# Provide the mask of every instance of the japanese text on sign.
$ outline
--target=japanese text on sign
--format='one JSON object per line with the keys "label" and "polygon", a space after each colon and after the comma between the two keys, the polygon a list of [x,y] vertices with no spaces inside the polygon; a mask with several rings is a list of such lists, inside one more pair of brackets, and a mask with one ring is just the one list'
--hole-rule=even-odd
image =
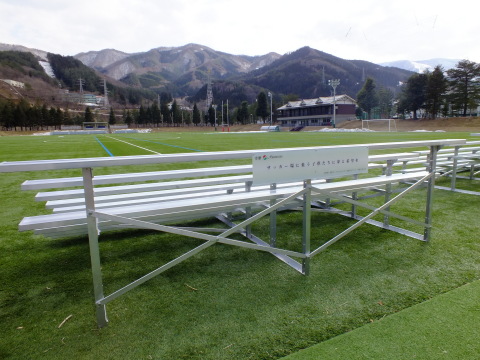
{"label": "japanese text on sign", "polygon": [[287,150],[279,152],[273,152],[259,153],[254,155],[252,160],[253,166],[253,183],[256,185],[290,181],[302,181],[308,179],[325,179],[368,172],[368,148],[364,146],[358,147],[346,147],[300,150]]}

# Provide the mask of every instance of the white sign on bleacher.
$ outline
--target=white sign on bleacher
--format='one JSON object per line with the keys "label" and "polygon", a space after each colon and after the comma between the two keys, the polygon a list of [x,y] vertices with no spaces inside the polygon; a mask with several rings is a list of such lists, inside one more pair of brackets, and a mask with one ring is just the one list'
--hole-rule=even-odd
{"label": "white sign on bleacher", "polygon": [[262,185],[280,182],[297,181],[301,181],[309,179],[326,179],[368,172],[368,147],[362,146],[360,147],[342,147],[319,149],[296,150],[288,151],[259,153],[254,155],[252,160],[253,166],[253,183],[256,185]]}

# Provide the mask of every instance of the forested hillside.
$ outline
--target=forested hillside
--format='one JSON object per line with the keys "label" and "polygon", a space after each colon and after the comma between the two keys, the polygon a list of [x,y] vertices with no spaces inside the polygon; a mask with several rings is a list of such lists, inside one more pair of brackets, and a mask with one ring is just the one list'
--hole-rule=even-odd
{"label": "forested hillside", "polygon": [[[61,83],[63,88],[73,91],[79,91],[81,82],[84,91],[103,93],[103,79],[102,75],[75,58],[71,56],[63,56],[49,53],[48,58],[56,77]],[[130,104],[133,105],[140,104],[143,99],[153,100],[157,98],[157,94],[147,89],[143,89],[141,86],[131,87],[117,83],[112,85],[112,79],[107,79],[107,88],[109,92],[109,96],[114,101],[124,105]]]}
{"label": "forested hillside", "polygon": [[271,64],[248,75],[245,80],[247,83],[269,89],[275,93],[290,94],[295,94],[302,98],[312,98],[331,95],[332,88],[328,84],[328,80],[339,79],[340,83],[337,89],[337,93],[345,93],[354,98],[363,85],[367,77],[373,78],[379,87],[388,88],[394,92],[398,92],[400,83],[405,81],[413,73],[408,71],[396,68],[383,67],[369,62],[358,60],[346,60],[308,47],[304,47],[282,57]]}
{"label": "forested hillside", "polygon": [[17,71],[24,75],[27,75],[31,77],[40,77],[46,81],[50,80],[48,76],[44,71],[42,67],[39,63],[37,58],[33,54],[28,52],[10,51],[0,51],[0,67],[4,68],[0,73],[7,74],[8,72],[7,68]]}

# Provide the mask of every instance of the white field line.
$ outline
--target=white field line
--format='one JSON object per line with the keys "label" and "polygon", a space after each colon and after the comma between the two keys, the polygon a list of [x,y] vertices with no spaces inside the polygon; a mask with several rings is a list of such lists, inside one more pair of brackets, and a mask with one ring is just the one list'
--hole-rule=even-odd
{"label": "white field line", "polygon": [[155,154],[162,154],[158,152],[156,152],[147,148],[136,145],[126,141],[115,138],[110,136],[106,136],[106,137],[122,142],[127,144],[141,149]]}

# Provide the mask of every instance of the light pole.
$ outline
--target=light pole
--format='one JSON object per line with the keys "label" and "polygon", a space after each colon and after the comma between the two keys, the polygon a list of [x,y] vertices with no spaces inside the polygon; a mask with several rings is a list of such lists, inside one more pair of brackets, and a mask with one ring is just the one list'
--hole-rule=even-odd
{"label": "light pole", "polygon": [[336,126],[336,87],[340,84],[340,80],[338,79],[328,80],[329,85],[333,87],[334,94],[333,98],[333,128],[337,127]]}
{"label": "light pole", "polygon": [[217,105],[212,105],[212,106],[214,110],[214,126],[216,132],[217,130],[217,120],[216,113]]}
{"label": "light pole", "polygon": [[272,115],[273,117],[272,108],[272,93],[270,92],[268,92],[268,96],[270,97],[270,126],[272,126]]}

